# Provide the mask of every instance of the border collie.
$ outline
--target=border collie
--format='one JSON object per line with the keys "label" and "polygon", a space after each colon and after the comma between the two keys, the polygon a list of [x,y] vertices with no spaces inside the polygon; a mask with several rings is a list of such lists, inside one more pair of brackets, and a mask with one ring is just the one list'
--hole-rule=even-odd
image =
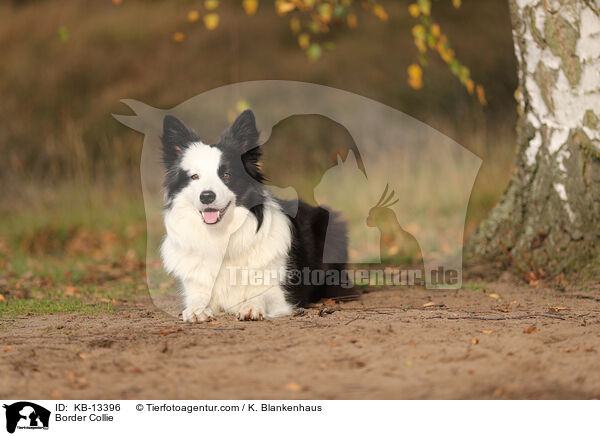
{"label": "border collie", "polygon": [[[165,195],[164,222],[167,233],[160,250],[165,269],[180,282],[184,301],[183,322],[206,322],[221,312],[236,314],[239,320],[259,320],[290,315],[295,307],[302,306],[326,297],[332,298],[350,293],[336,283],[311,283],[299,279],[298,272],[319,270],[343,272],[347,256],[347,239],[344,225],[328,210],[298,201],[296,215],[292,217],[285,213],[288,204],[275,198],[263,183],[265,179],[259,164],[261,154],[254,114],[246,109],[223,134],[218,144],[205,144],[195,132],[189,129],[176,117],[169,115],[163,119],[162,152],[166,172],[164,181]],[[258,271],[259,281],[239,283],[230,272],[235,271]],[[322,259],[327,238],[328,258],[334,258],[336,263],[325,264]]]}

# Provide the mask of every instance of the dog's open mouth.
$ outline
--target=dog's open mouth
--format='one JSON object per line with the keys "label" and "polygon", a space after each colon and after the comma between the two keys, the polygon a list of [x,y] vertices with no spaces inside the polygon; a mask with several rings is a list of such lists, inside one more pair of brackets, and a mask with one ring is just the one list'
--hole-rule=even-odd
{"label": "dog's open mouth", "polygon": [[219,222],[222,218],[226,212],[231,203],[230,201],[223,209],[208,208],[200,211],[201,215],[203,219],[206,224],[215,224]]}

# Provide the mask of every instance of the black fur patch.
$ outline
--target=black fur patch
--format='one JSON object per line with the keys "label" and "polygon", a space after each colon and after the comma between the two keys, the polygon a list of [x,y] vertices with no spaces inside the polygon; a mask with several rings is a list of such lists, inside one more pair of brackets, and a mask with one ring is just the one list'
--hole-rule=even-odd
{"label": "black fur patch", "polygon": [[163,121],[163,134],[161,138],[162,144],[162,157],[166,172],[165,178],[163,184],[167,194],[167,202],[166,207],[170,207],[173,197],[188,185],[190,181],[189,175],[179,167],[179,163],[184,152],[189,146],[192,143],[200,141],[200,137],[193,131],[189,129],[177,118],[171,115],[166,115]]}
{"label": "black fur patch", "polygon": [[[337,271],[337,276],[341,277],[346,266],[347,254],[347,236],[346,227],[336,214],[322,207],[315,207],[299,201],[297,215],[289,218],[292,224],[292,243],[288,257],[288,271],[320,271],[327,272],[333,270]],[[341,283],[334,285],[324,284],[320,285],[299,283],[294,280],[290,280],[284,285],[288,293],[287,298],[293,305],[304,306],[324,298],[329,298],[346,300],[357,298],[357,293],[353,287],[343,287]],[[341,262],[334,264],[323,263],[323,258],[326,236],[329,242],[335,245],[328,248],[328,253]],[[280,201],[282,209],[286,209],[285,201]]]}
{"label": "black fur patch", "polygon": [[263,220],[263,210],[265,199],[265,189],[263,185],[264,177],[260,169],[259,160],[261,153],[258,143],[259,133],[257,129],[254,114],[249,109],[239,115],[230,128],[225,131],[219,143],[214,145],[221,150],[222,154],[221,160],[220,177],[227,171],[231,176],[228,181],[224,181],[228,187],[236,196],[236,203],[250,210],[257,219],[257,232],[260,228]]}

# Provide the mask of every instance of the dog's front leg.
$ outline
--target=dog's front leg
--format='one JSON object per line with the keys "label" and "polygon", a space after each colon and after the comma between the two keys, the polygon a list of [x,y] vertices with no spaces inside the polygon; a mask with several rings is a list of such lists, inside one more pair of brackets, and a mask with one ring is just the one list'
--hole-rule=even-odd
{"label": "dog's front leg", "polygon": [[214,314],[208,306],[211,299],[213,283],[203,283],[198,280],[187,279],[183,281],[185,310],[182,313],[183,322],[206,322],[214,319]]}

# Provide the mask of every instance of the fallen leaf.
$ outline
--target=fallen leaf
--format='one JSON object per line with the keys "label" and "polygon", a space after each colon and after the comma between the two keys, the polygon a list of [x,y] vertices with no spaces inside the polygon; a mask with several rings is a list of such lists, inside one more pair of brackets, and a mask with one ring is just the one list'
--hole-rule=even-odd
{"label": "fallen leaf", "polygon": [[300,392],[304,389],[298,383],[292,382],[290,382],[285,385],[285,389],[291,392]]}
{"label": "fallen leaf", "polygon": [[9,345],[10,346],[6,346],[4,349],[5,352],[11,351],[13,348],[13,347]]}
{"label": "fallen leaf", "polygon": [[5,301],[5,298],[3,294],[0,294],[0,301]]}
{"label": "fallen leaf", "polygon": [[555,312],[556,313],[561,311],[568,310],[568,308],[566,307],[551,307],[550,310],[551,312]]}
{"label": "fallen leaf", "polygon": [[74,286],[67,286],[64,292],[64,295],[67,296],[74,296],[79,292],[77,288]]}
{"label": "fallen leaf", "polygon": [[506,313],[511,312],[512,312],[512,309],[508,307],[504,307],[498,306],[497,307],[493,307],[493,309],[498,311]]}
{"label": "fallen leaf", "polygon": [[494,331],[492,330],[481,330],[480,332],[484,334],[490,334]]}
{"label": "fallen leaf", "polygon": [[423,303],[422,307],[430,307],[435,305],[435,303],[433,302],[429,302],[424,304]]}
{"label": "fallen leaf", "polygon": [[471,341],[471,344],[474,345],[478,344],[479,343],[479,339],[477,337],[473,337]]}
{"label": "fallen leaf", "polygon": [[490,296],[489,297],[494,299],[498,299],[500,298],[499,294],[493,293],[488,295]]}
{"label": "fallen leaf", "polygon": [[536,333],[537,331],[537,330],[536,326],[532,325],[524,328],[523,333],[528,334]]}

